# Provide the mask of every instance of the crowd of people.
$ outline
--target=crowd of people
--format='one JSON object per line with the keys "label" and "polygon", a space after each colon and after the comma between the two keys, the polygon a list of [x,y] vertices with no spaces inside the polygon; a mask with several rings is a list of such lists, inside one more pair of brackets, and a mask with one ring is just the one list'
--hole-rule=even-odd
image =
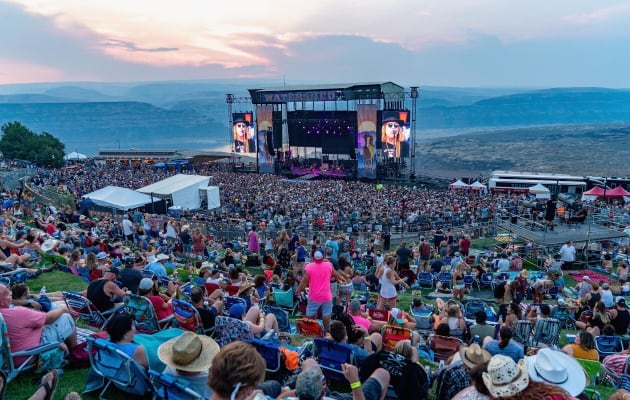
{"label": "crowd of people", "polygon": [[[342,371],[352,390],[348,393],[327,393],[321,368],[313,361],[303,361],[294,383],[286,388],[278,382],[264,382],[264,362],[252,347],[239,341],[220,348],[213,339],[188,332],[161,345],[159,349],[147,349],[134,343],[135,327],[129,313],[116,314],[107,326],[110,341],[146,369],[151,350],[167,367],[165,372],[185,378],[205,399],[252,398],[258,390],[273,398],[384,398],[390,382],[403,400],[410,393],[426,393],[431,377],[418,361],[425,338],[416,329],[415,316],[397,307],[400,291],[418,287],[417,272],[453,272],[450,289],[451,301],[435,301],[435,333],[443,337],[460,330],[465,342],[435,375],[438,398],[537,398],[542,392],[561,399],[581,394],[585,382],[553,380],[559,376],[574,376],[574,358],[593,358],[595,337],[627,331],[630,316],[623,297],[612,298],[609,287],[585,279],[575,288],[565,288],[561,269],[531,278],[517,254],[500,254],[495,260],[471,257],[471,223],[489,218],[519,204],[522,195],[501,195],[428,190],[397,186],[376,187],[371,183],[341,181],[287,182],[272,175],[236,174],[216,165],[194,172],[212,174],[212,184],[221,187],[222,207],[210,213],[180,219],[136,211],[117,219],[92,217],[88,209],[61,209],[41,204],[7,207],[2,216],[2,247],[9,272],[53,256],[65,271],[85,281],[84,295],[103,313],[120,307],[128,292],[148,298],[161,320],[173,314],[172,299],[185,297],[198,309],[205,330],[211,330],[218,315],[243,320],[255,336],[280,331],[276,315],[263,312],[261,304],[271,301],[273,289],[293,289],[295,300],[304,302],[303,316],[321,320],[330,340],[350,346],[360,364],[345,364]],[[15,352],[40,343],[61,342],[68,353],[76,346],[76,326],[59,293],[42,294],[51,304],[22,286],[0,287],[0,308]],[[129,168],[107,165],[71,170],[44,171],[31,180],[35,186],[53,186],[73,194],[79,203],[84,194],[108,183],[137,188],[167,176],[148,167]],[[520,321],[531,321],[535,329],[564,308],[577,317],[580,333],[572,344],[555,353],[544,351],[529,356],[513,336]],[[516,278],[495,281],[493,295],[499,303],[499,327],[488,324],[486,313],[479,313],[471,327],[462,314],[468,290],[463,277],[472,273],[478,281],[482,272],[516,272]],[[390,244],[386,229],[362,243],[342,226],[416,224],[423,220],[458,222],[457,229],[434,227],[418,232],[417,242]],[[245,232],[239,243],[212,236],[192,224],[202,218],[208,225],[234,217]],[[389,309],[387,321],[371,320],[360,300],[350,300],[355,285],[377,291],[376,309]],[[386,324],[413,330],[408,342],[403,340],[390,351],[384,350],[383,328]],[[547,289],[558,285],[563,296],[554,304],[523,305],[529,291],[543,303]],[[185,293],[173,272],[181,268],[194,277],[197,285]],[[245,301],[224,312],[228,286],[237,287],[236,295]],[[409,366],[402,378],[382,367],[393,361],[382,358],[391,356],[397,366]],[[624,352],[603,360],[612,368],[623,364],[629,353]],[[304,236],[315,227],[344,233]],[[246,268],[263,265],[264,273],[253,277]],[[415,298],[412,309],[434,309]],[[47,395],[54,383],[45,376],[42,385]],[[569,262],[570,249],[560,251],[561,261]],[[414,387],[400,384],[412,373]],[[277,234],[270,236],[267,226],[278,224]],[[620,205],[617,212],[628,217],[628,209]],[[628,269],[622,260],[617,273]],[[622,243],[615,243],[619,251],[627,251]],[[561,359],[562,363],[550,364],[549,359]],[[211,292],[206,290],[209,284],[217,287]],[[346,304],[344,313],[337,307]]]}

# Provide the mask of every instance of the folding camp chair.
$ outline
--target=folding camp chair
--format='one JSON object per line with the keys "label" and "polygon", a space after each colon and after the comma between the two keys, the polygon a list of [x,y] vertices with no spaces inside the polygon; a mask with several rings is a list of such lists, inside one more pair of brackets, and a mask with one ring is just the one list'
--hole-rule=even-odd
{"label": "folding camp chair", "polygon": [[105,383],[104,387],[99,395],[99,399],[105,399],[104,394],[112,384],[122,391],[132,395],[146,397],[153,393],[153,386],[147,373],[136,361],[118,348],[117,345],[107,340],[89,337],[88,339],[88,351],[90,362],[93,372],[102,377]]}
{"label": "folding camp chair", "polygon": [[355,364],[354,354],[352,348],[348,345],[343,343],[339,343],[329,339],[319,338],[313,339],[314,345],[315,357],[325,377],[337,381],[345,381],[342,366],[344,363]]}
{"label": "folding camp chair", "polygon": [[169,399],[186,400],[203,400],[206,398],[190,388],[188,382],[180,377],[169,374],[163,372],[161,373],[153,370],[149,370],[150,379],[155,389],[155,398],[167,400]]}
{"label": "folding camp chair", "polygon": [[241,340],[242,341],[248,341],[253,340],[254,336],[249,325],[245,322],[241,320],[223,316],[217,316],[215,322],[215,331],[214,336],[217,342],[221,347],[233,341]]}
{"label": "folding camp chair", "polygon": [[470,293],[472,293],[473,287],[476,281],[474,276],[471,274],[465,274],[464,277],[464,285],[466,290],[470,291]]}
{"label": "folding camp chair", "polygon": [[38,368],[37,361],[40,356],[46,353],[50,354],[52,362],[58,359],[59,362],[53,367],[62,367],[64,361],[63,352],[59,350],[60,342],[55,342],[39,345],[28,349],[12,352],[9,338],[8,329],[1,313],[0,316],[0,370],[6,374],[4,387],[22,372]]}
{"label": "folding camp chair", "polygon": [[172,301],[173,314],[175,318],[178,327],[182,329],[210,336],[211,336],[215,327],[204,328],[202,319],[197,309],[190,303],[179,299],[173,298]]}
{"label": "folding camp chair", "polygon": [[138,332],[151,334],[171,326],[175,320],[175,316],[171,315],[159,321],[153,305],[149,299],[145,297],[127,292],[124,299],[125,309],[133,318]]}
{"label": "folding camp chair", "polygon": [[221,289],[219,285],[215,283],[211,283],[205,282],[204,284],[206,292],[206,293],[208,296],[212,295],[212,293],[218,289]]}
{"label": "folding camp chair", "polygon": [[390,351],[394,348],[396,344],[402,340],[411,340],[412,336],[410,329],[392,325],[385,325],[382,329],[381,333],[382,337],[383,349]]}
{"label": "folding camp chair", "polygon": [[595,347],[599,354],[599,358],[601,362],[606,355],[621,353],[624,349],[623,339],[619,336],[607,336],[601,335],[596,337],[595,338]]}
{"label": "folding camp chair", "polygon": [[476,314],[480,311],[485,312],[486,310],[486,304],[481,301],[476,300],[472,300],[468,302],[467,302],[465,306],[464,313],[465,318],[471,320],[475,320],[476,318]]}
{"label": "folding camp chair", "polygon": [[525,320],[518,320],[513,331],[513,339],[517,342],[525,346],[529,346],[531,342],[531,337],[533,329],[533,325],[531,321]]}
{"label": "folding camp chair", "polygon": [[303,336],[314,338],[320,338],[324,337],[324,329],[323,325],[319,320],[307,318],[299,318],[296,323],[297,333]]}
{"label": "folding camp chair", "polygon": [[237,296],[240,286],[232,285],[227,285],[225,288],[225,293],[226,291],[229,296]]}
{"label": "folding camp chair", "polygon": [[421,287],[426,287],[433,288],[434,286],[435,280],[433,274],[430,272],[425,272],[427,271],[418,273],[416,281]]}
{"label": "folding camp chair", "polygon": [[479,285],[479,289],[486,287],[494,288],[494,277],[493,273],[489,272],[490,273],[483,273],[480,278]]}
{"label": "folding camp chair", "polygon": [[410,314],[415,318],[416,324],[415,329],[421,334],[426,336],[433,332],[433,326],[434,322],[433,313],[431,310],[414,310],[412,305],[410,305]]}
{"label": "folding camp chair", "polygon": [[388,323],[389,321],[389,317],[390,313],[389,310],[381,309],[375,309],[369,308],[368,311],[369,317],[374,321],[382,322],[384,323]]}
{"label": "folding camp chair", "polygon": [[297,303],[295,300],[293,289],[286,290],[286,291],[278,289],[273,289],[274,305],[281,308],[285,309],[292,314],[294,314],[297,307]]}
{"label": "folding camp chair", "polygon": [[245,299],[240,297],[232,296],[225,296],[223,300],[223,307],[222,311],[223,315],[229,315],[229,312],[232,306],[236,304],[240,304],[245,307],[246,310],[247,308],[247,303]]}
{"label": "folding camp chair", "polygon": [[575,323],[574,318],[569,308],[565,305],[559,305],[552,308],[550,316],[551,317],[559,320],[563,329],[575,330]]}
{"label": "folding camp chair", "polygon": [[99,311],[93,303],[86,297],[76,292],[61,292],[65,303],[68,308],[72,312],[74,316],[85,321],[90,326],[100,329],[104,329],[112,315],[118,311],[118,308],[113,308],[104,312]]}
{"label": "folding camp chair", "polygon": [[453,275],[451,272],[441,272],[438,276],[438,281],[443,284],[442,285],[443,288],[450,288],[452,287],[452,283]]}
{"label": "folding camp chair", "polygon": [[266,369],[266,378],[276,380],[280,382],[284,381],[284,376],[288,371],[285,366],[282,353],[279,347],[279,343],[273,341],[254,338],[255,339],[248,340],[247,342],[254,346],[258,352],[265,361]]}
{"label": "folding camp chair", "polygon": [[442,360],[446,361],[449,357],[457,352],[462,341],[454,337],[437,335],[434,334],[429,337],[429,346],[434,353],[434,358],[437,363]]}
{"label": "folding camp chair", "polygon": [[546,319],[538,320],[535,326],[532,340],[531,345],[534,347],[556,347],[557,343],[559,339],[560,327],[560,321],[552,318],[548,318]]}
{"label": "folding camp chair", "polygon": [[288,312],[279,307],[267,305],[263,307],[263,311],[267,314],[274,314],[278,323],[279,332],[292,333],[293,329],[291,328],[289,316]]}

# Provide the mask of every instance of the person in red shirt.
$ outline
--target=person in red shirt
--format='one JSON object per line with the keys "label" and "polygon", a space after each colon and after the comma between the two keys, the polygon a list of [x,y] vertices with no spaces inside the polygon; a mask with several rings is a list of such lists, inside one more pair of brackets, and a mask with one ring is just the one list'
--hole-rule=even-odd
{"label": "person in red shirt", "polygon": [[[150,300],[154,307],[158,320],[161,320],[168,317],[173,314],[171,302],[171,297],[166,294],[159,293],[153,280],[149,278],[144,278],[140,281],[139,288],[139,295],[145,297]],[[165,298],[169,299],[165,302]]]}
{"label": "person in red shirt", "polygon": [[467,257],[469,254],[471,244],[469,235],[464,235],[464,236],[459,242],[459,250],[463,257]]}

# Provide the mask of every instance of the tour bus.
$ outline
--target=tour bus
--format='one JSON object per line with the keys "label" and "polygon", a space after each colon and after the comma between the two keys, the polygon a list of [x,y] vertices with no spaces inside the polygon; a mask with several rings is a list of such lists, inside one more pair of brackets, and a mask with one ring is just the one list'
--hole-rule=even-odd
{"label": "tour bus", "polygon": [[527,192],[529,188],[537,184],[542,184],[552,193],[561,193],[580,194],[586,190],[587,184],[585,177],[562,174],[504,171],[493,171],[490,177],[488,185],[489,190],[493,192]]}

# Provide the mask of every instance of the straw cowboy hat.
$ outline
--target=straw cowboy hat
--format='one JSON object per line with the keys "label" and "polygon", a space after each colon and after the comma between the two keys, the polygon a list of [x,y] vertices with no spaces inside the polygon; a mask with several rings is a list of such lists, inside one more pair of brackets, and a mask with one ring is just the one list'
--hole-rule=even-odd
{"label": "straw cowboy hat", "polygon": [[491,356],[489,352],[481,348],[477,343],[474,343],[469,346],[460,346],[459,351],[460,357],[463,363],[471,369],[477,365],[484,363],[490,360]]}
{"label": "straw cowboy hat", "polygon": [[546,383],[561,387],[563,389],[573,396],[578,396],[584,389],[586,385],[586,377],[584,371],[579,363],[572,357],[564,353],[547,348],[542,348],[536,355],[525,357],[527,364],[530,378],[534,381]]}
{"label": "straw cowboy hat", "polygon": [[484,383],[490,394],[494,397],[511,397],[521,392],[527,388],[529,384],[529,379],[527,363],[524,359],[519,360],[518,365],[512,358],[500,354],[492,356],[487,368],[488,372],[484,372],[482,376]]}
{"label": "straw cowboy hat", "polygon": [[175,369],[188,372],[197,372],[208,371],[211,365],[213,359],[219,351],[219,346],[214,340],[207,336],[203,335],[198,335],[192,332],[185,332],[178,337],[171,339],[159,346],[158,351],[158,358],[165,364]]}
{"label": "straw cowboy hat", "polygon": [[530,274],[529,270],[524,269],[522,270],[521,270],[519,275],[523,278],[527,278],[526,279],[530,277]]}
{"label": "straw cowboy hat", "polygon": [[245,282],[241,284],[237,293],[237,296],[239,296],[243,293],[247,291],[249,289],[254,287],[254,284],[250,282]]}

